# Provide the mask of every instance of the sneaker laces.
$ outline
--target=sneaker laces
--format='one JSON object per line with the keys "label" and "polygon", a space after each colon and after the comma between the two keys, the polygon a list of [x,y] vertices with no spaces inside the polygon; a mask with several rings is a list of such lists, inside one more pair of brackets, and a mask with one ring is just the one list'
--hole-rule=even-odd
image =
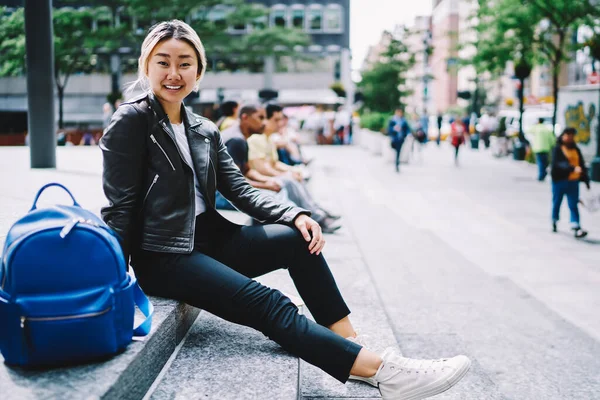
{"label": "sneaker laces", "polygon": [[402,370],[403,369],[418,371],[428,371],[430,370],[434,372],[438,370],[442,371],[445,365],[444,364],[448,359],[416,359],[401,357],[395,358],[389,361],[399,366]]}

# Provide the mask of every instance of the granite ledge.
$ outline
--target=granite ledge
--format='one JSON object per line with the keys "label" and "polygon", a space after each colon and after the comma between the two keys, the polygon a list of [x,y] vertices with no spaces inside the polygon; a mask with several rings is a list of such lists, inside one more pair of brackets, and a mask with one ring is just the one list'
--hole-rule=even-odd
{"label": "granite ledge", "polygon": [[152,331],[145,339],[133,341],[124,352],[107,360],[88,364],[42,370],[33,370],[11,367],[4,363],[0,364],[0,391],[3,400],[55,399],[142,399],[179,343],[198,315],[200,310],[182,303],[156,298],[151,300],[155,305]]}

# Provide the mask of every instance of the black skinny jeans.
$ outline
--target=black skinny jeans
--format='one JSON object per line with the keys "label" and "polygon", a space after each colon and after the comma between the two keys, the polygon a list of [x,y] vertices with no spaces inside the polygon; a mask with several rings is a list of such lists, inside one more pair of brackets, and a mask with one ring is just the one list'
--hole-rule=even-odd
{"label": "black skinny jeans", "polygon": [[[141,251],[133,262],[135,273],[146,294],[179,300],[207,311],[226,320],[251,327],[260,331],[291,353],[320,368],[341,382],[346,382],[361,346],[347,340],[325,328],[347,316],[350,312],[341,295],[323,255],[316,256],[309,253],[308,244],[297,230],[283,225],[245,226],[234,225],[210,209],[196,218],[195,250],[190,254],[178,254]],[[287,268],[298,291],[317,323],[298,313],[297,307],[279,291],[267,287],[251,279],[281,268]]]}

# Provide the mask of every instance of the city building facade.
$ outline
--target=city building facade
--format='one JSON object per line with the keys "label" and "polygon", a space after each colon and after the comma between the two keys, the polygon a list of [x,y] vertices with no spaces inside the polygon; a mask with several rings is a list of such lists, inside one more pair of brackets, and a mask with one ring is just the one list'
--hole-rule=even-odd
{"label": "city building facade", "polygon": [[410,52],[414,54],[415,60],[414,64],[407,74],[407,88],[410,92],[406,100],[407,108],[407,112],[422,115],[428,115],[435,112],[430,94],[430,87],[432,83],[433,77],[430,65],[430,55],[429,53],[432,48],[432,21],[431,16],[417,16],[412,26],[408,28],[408,34],[406,37],[406,44]]}
{"label": "city building facade", "polygon": [[[350,26],[350,0],[248,0],[248,2],[266,7],[270,14],[254,24],[246,26],[231,26],[227,28],[232,40],[249,32],[257,26],[298,28],[310,36],[311,42],[309,46],[293,49],[304,56],[301,62],[291,57],[265,61],[265,67],[258,71],[238,70],[219,70],[217,63],[211,63],[211,48],[206,48],[209,66],[201,85],[198,96],[189,103],[198,111],[224,99],[235,99],[239,101],[259,101],[259,91],[266,88],[275,90],[279,93],[278,101],[288,105],[321,104],[333,107],[344,100],[329,88],[336,82],[341,83],[347,94],[346,99],[353,99],[354,87],[351,79]],[[64,117],[66,125],[99,125],[102,119],[102,106],[111,90],[110,75],[106,74],[72,75],[65,91],[64,104]],[[27,94],[25,77],[0,78],[0,111],[12,110],[27,111]],[[215,20],[224,19],[229,11],[226,7],[217,6],[209,12],[209,18]],[[135,17],[118,14],[116,16],[118,23],[131,24],[133,30],[139,29]],[[23,0],[0,0],[0,6],[7,6],[8,13],[23,5]],[[134,74],[124,74],[122,78],[123,86],[136,79]],[[70,1],[69,6],[84,7],[89,3],[82,1],[76,3]],[[59,0],[54,2],[55,7],[63,5]],[[94,20],[95,27],[104,22]]]}
{"label": "city building facade", "polygon": [[459,28],[459,0],[434,0],[434,5],[432,15],[432,37],[433,53],[431,59],[431,70],[434,78],[431,85],[433,101],[434,113],[441,113],[456,105],[457,100],[458,80],[458,50],[459,42],[458,38]]}

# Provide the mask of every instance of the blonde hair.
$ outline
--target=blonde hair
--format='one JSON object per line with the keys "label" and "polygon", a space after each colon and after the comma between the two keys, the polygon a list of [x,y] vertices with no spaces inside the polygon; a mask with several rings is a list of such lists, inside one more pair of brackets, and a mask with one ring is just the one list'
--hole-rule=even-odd
{"label": "blonde hair", "polygon": [[198,61],[197,79],[193,91],[199,90],[199,83],[203,77],[205,72],[207,63],[204,47],[198,35],[193,28],[186,23],[180,20],[163,21],[155,25],[151,28],[142,45],[141,50],[141,54],[138,60],[138,76],[137,80],[131,83],[126,90],[127,93],[132,92],[138,84],[144,91],[149,90],[150,86],[147,75],[149,58],[152,52],[157,45],[162,42],[171,39],[181,40],[187,42],[195,51]]}

